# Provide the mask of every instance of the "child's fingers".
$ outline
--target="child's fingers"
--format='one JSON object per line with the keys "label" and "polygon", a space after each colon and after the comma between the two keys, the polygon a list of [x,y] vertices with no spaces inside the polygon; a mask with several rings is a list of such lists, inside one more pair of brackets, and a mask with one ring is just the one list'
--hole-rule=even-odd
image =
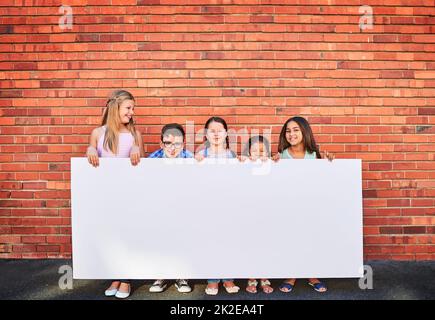
{"label": "child's fingers", "polygon": [[98,167],[99,165],[99,160],[98,156],[95,155],[94,158],[94,163],[95,165],[93,166]]}
{"label": "child's fingers", "polygon": [[332,154],[327,151],[324,152],[324,157],[325,157],[330,161],[332,161],[334,158],[334,154]]}
{"label": "child's fingers", "polygon": [[99,165],[98,156],[94,155],[92,155],[88,158],[90,158],[90,163],[95,167],[97,167]]}
{"label": "child's fingers", "polygon": [[93,165],[93,156],[92,155],[88,155],[87,157],[89,164]]}
{"label": "child's fingers", "polygon": [[89,146],[87,150],[87,154],[88,162],[95,167],[97,167],[99,163],[98,159],[98,155],[97,151],[94,147],[90,146]]}
{"label": "child's fingers", "polygon": [[280,160],[280,154],[279,153],[275,154],[272,158],[272,160],[276,162]]}
{"label": "child's fingers", "polygon": [[134,166],[138,164],[140,160],[138,159],[140,158],[138,153],[133,153],[135,154],[131,154],[131,157],[130,155],[132,165],[134,165]]}
{"label": "child's fingers", "polygon": [[88,156],[88,162],[93,166],[95,166],[94,163],[93,155],[89,155],[91,156]]}

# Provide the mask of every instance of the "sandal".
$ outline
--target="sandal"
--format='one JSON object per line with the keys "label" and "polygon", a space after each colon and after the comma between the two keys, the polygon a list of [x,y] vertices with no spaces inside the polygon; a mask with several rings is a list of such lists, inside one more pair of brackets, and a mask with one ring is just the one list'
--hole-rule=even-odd
{"label": "sandal", "polygon": [[224,281],[224,283],[223,286],[227,292],[228,293],[232,294],[237,293],[239,292],[240,288],[237,286],[233,284],[232,286],[226,286]]}
{"label": "sandal", "polygon": [[[294,287],[294,284],[289,283],[287,282],[283,282],[280,286],[279,288],[281,292],[288,293],[292,291]],[[286,291],[282,290],[284,289],[288,289]]]}
{"label": "sandal", "polygon": [[260,282],[260,286],[262,289],[264,293],[269,294],[273,292],[273,287],[272,289],[271,284],[269,280],[265,279],[266,280],[261,280]]}
{"label": "sandal", "polygon": [[206,294],[209,295],[217,295],[218,293],[218,288],[206,288],[205,291]]}
{"label": "sandal", "polygon": [[205,293],[208,295],[217,295],[218,293],[218,289],[219,291],[218,287],[209,287],[209,286],[208,284],[205,290]]}
{"label": "sandal", "polygon": [[327,290],[327,288],[324,283],[323,283],[319,281],[320,282],[314,283],[308,282],[309,285],[313,287],[315,291],[322,293],[326,292]]}
{"label": "sandal", "polygon": [[248,280],[248,286],[246,287],[246,291],[253,294],[257,293],[257,287],[258,283],[255,279],[253,280]]}

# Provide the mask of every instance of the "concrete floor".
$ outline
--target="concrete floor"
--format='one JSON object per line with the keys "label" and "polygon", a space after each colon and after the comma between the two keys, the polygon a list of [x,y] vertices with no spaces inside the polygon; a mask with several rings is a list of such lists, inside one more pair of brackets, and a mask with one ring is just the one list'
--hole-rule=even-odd
{"label": "concrete floor", "polygon": [[[263,293],[249,294],[245,292],[246,280],[236,280],[236,284],[242,287],[241,293],[234,295],[229,295],[221,288],[219,295],[213,298],[204,294],[205,280],[190,281],[194,288],[193,292],[186,294],[179,294],[172,284],[165,292],[157,294],[148,293],[148,289],[153,281],[132,281],[133,291],[129,299],[134,300],[228,300],[296,300],[319,299],[357,300],[374,299],[435,299],[435,261],[408,262],[386,261],[369,261],[364,263],[373,267],[373,290],[363,290],[359,288],[358,279],[328,279],[324,280],[328,287],[328,292],[324,294],[319,294],[306,284],[306,280],[299,280],[292,292],[287,294],[280,292],[277,288],[281,282],[280,278],[272,280],[272,284],[275,290],[272,294],[267,295]],[[58,271],[62,265],[71,265],[71,260],[12,260],[2,259],[0,263],[0,299],[14,300],[19,299],[48,300],[97,300],[101,299],[108,300],[117,298],[106,298],[103,293],[111,281],[103,280],[73,280],[73,290],[61,290],[58,283],[61,276]]]}

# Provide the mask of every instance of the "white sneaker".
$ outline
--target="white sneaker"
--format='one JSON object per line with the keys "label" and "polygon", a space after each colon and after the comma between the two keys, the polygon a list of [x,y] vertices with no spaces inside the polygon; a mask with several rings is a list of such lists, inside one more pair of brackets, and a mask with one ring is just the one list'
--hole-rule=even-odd
{"label": "white sneaker", "polygon": [[177,288],[178,292],[183,293],[188,293],[192,291],[191,287],[189,286],[187,281],[183,279],[180,279],[176,281],[175,286]]}
{"label": "white sneaker", "polygon": [[155,293],[159,293],[164,291],[167,286],[167,281],[165,280],[156,280],[153,284],[149,289],[149,292]]}

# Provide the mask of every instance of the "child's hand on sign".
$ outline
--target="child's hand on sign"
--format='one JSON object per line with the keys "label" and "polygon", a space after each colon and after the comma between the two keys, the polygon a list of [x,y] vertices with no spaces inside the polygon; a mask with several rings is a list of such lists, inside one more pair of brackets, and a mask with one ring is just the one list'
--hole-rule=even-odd
{"label": "child's hand on sign", "polygon": [[204,160],[205,156],[204,158],[204,155],[198,152],[195,156],[195,158],[197,161],[201,161]]}
{"label": "child's hand on sign", "polygon": [[276,162],[278,162],[279,161],[281,157],[279,152],[277,153],[273,156],[272,155],[272,160]]}
{"label": "child's hand on sign", "polygon": [[95,147],[91,146],[90,145],[87,149],[87,153],[86,153],[88,160],[89,163],[95,167],[98,167],[99,165],[99,160],[98,153]]}
{"label": "child's hand on sign", "polygon": [[321,155],[322,159],[326,158],[330,161],[334,160],[335,159],[335,155],[331,153],[328,152],[328,151],[325,151],[321,152]]}
{"label": "child's hand on sign", "polygon": [[248,158],[248,157],[244,155],[239,155],[241,156],[237,156],[237,159],[241,162],[245,162]]}
{"label": "child's hand on sign", "polygon": [[141,154],[139,146],[135,145],[133,145],[130,152],[130,157],[131,163],[134,167],[135,166],[140,162],[140,158]]}

